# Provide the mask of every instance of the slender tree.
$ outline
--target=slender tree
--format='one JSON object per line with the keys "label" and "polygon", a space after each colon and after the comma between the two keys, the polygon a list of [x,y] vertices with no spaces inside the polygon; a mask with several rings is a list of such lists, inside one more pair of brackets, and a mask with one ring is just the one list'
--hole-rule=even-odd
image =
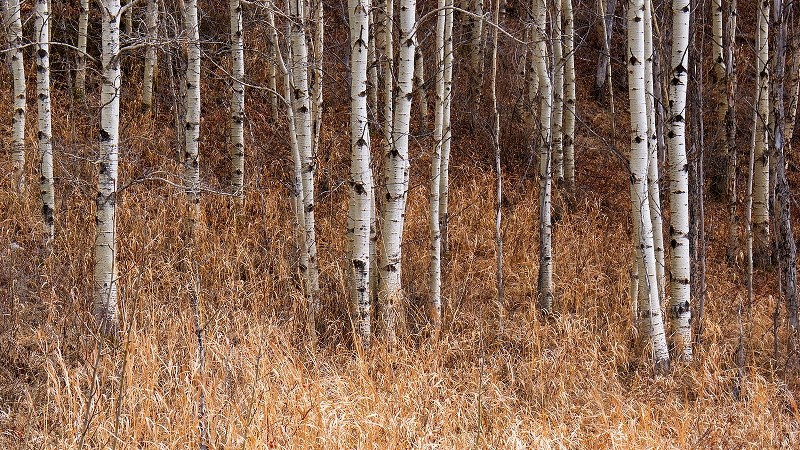
{"label": "slender tree", "polygon": [[540,110],[538,127],[539,160],[540,209],[539,232],[540,242],[539,271],[537,285],[539,309],[546,314],[551,313],[553,304],[553,272],[552,249],[551,196],[552,182],[551,122],[553,97],[552,90],[552,84],[548,67],[548,55],[547,48],[548,38],[546,28],[547,4],[545,0],[536,0],[534,12],[535,41],[533,54],[534,66],[537,72]]}
{"label": "slender tree", "polygon": [[144,75],[142,89],[142,105],[145,110],[151,109],[153,105],[153,96],[155,76],[158,61],[157,48],[154,42],[158,36],[159,12],[159,0],[149,0],[147,7],[145,20],[147,29],[147,38],[150,42],[146,49],[144,64]]}
{"label": "slender tree", "polygon": [[736,256],[739,250],[738,240],[738,219],[737,212],[739,202],[737,188],[737,151],[736,136],[737,132],[736,109],[736,103],[737,79],[735,53],[736,46],[737,14],[737,0],[730,0],[726,9],[726,32],[724,36],[726,65],[727,105],[725,122],[726,126],[726,146],[727,150],[726,175],[726,194],[728,206],[728,233],[727,258],[730,264],[736,263]]}
{"label": "slender tree", "polygon": [[574,205],[575,185],[575,149],[574,145],[576,108],[576,80],[575,71],[574,24],[572,0],[562,0],[562,13],[564,25],[563,32],[564,82],[564,93],[563,144],[563,161],[564,183],[569,196],[570,204]]}
{"label": "slender tree", "polygon": [[401,249],[409,179],[409,139],[410,113],[413,95],[413,82],[416,22],[416,0],[400,0],[400,39],[397,83],[391,149],[384,155],[385,179],[385,191],[382,216],[383,220],[383,251],[381,269],[381,276],[384,287],[385,304],[384,309],[386,329],[390,343],[395,341],[397,320],[401,317],[404,298],[401,279],[402,269],[401,263],[402,259]]}
{"label": "slender tree", "polygon": [[616,9],[617,0],[597,0],[603,20],[601,22],[603,33],[603,51],[599,56],[595,79],[595,96],[599,99],[603,97],[607,80],[610,78],[609,74],[611,63],[611,57],[610,53],[611,45],[611,40],[613,33],[614,18]]}
{"label": "slender tree", "polygon": [[36,51],[37,81],[38,131],[37,135],[40,154],[40,194],[42,202],[43,228],[46,242],[54,237],[54,216],[55,206],[53,176],[52,130],[50,88],[50,64],[49,60],[50,32],[50,10],[48,0],[37,0],[35,7],[35,21],[34,28],[37,34],[36,38],[37,46]]}
{"label": "slender tree", "polygon": [[21,0],[9,0],[6,11],[6,25],[7,35],[11,56],[11,68],[13,80],[13,110],[11,136],[12,181],[18,193],[22,193],[26,186],[24,171],[25,167],[25,131],[27,104],[26,97],[26,84],[24,60],[24,46],[21,13]]}
{"label": "slender tree", "polygon": [[669,363],[669,356],[657,288],[656,263],[653,242],[652,222],[650,216],[647,177],[649,158],[647,132],[648,128],[645,80],[644,21],[645,6],[643,0],[629,0],[628,11],[628,61],[629,99],[631,119],[631,149],[630,160],[632,216],[633,220],[635,251],[639,254],[636,259],[639,277],[645,278],[645,283],[640,283],[639,296],[646,296],[647,301],[640,304],[638,312],[639,330],[648,336],[653,353],[653,360],[658,371],[665,369]]}
{"label": "slender tree", "polygon": [[84,98],[86,93],[86,71],[87,63],[86,59],[87,51],[88,24],[89,14],[89,0],[80,0],[78,27],[77,47],[76,58],[75,93],[78,98]]}
{"label": "slender tree", "polygon": [[244,78],[245,74],[244,59],[244,46],[242,22],[242,6],[240,0],[229,0],[232,74],[231,110],[230,116],[231,160],[231,186],[234,194],[243,199],[244,170],[245,148],[244,141],[245,93]]}
{"label": "slender tree", "polygon": [[119,329],[119,319],[117,297],[116,224],[116,199],[118,174],[120,99],[120,90],[122,73],[120,67],[120,38],[119,21],[122,12],[120,0],[102,0],[102,81],[100,121],[100,152],[98,164],[98,193],[96,199],[96,238],[94,252],[95,314],[101,334],[115,337]]}
{"label": "slender tree", "polygon": [[553,175],[558,186],[563,185],[564,179],[563,154],[563,137],[562,133],[564,106],[564,67],[561,12],[561,2],[553,0],[552,5],[552,49],[553,53],[552,78],[552,98],[551,135]]}
{"label": "slender tree", "polygon": [[444,55],[443,72],[444,84],[442,137],[441,160],[441,168],[439,178],[440,185],[439,192],[439,217],[441,241],[441,252],[443,256],[447,254],[448,244],[449,201],[449,164],[452,139],[451,115],[453,80],[453,27],[454,19],[453,0],[446,0],[446,12],[444,32]]}
{"label": "slender tree", "polygon": [[370,136],[368,122],[368,56],[370,0],[349,0],[348,5],[351,50],[350,54],[351,80],[350,99],[351,103],[350,120],[351,146],[350,198],[348,221],[348,231],[351,253],[348,264],[351,270],[352,290],[352,321],[356,334],[360,338],[362,345],[368,346],[371,334],[370,293],[370,242],[373,184],[370,163]]}
{"label": "slender tree", "polygon": [[431,161],[430,215],[429,222],[431,239],[430,286],[431,293],[430,306],[431,321],[438,332],[441,325],[441,230],[439,218],[441,183],[441,161],[444,132],[444,115],[445,89],[444,70],[446,11],[446,0],[438,0],[437,5],[436,47],[435,98],[433,135],[434,139],[434,146]]}
{"label": "slender tree", "polygon": [[768,145],[769,141],[769,82],[769,38],[770,0],[759,0],[759,8],[757,14],[756,66],[757,110],[758,114],[756,124],[755,161],[753,187],[753,222],[752,227],[754,242],[754,265],[759,266],[765,266],[769,264],[770,256],[769,209],[770,187],[770,158]]}
{"label": "slender tree", "polygon": [[727,73],[723,33],[723,17],[724,9],[722,4],[722,0],[712,0],[711,4],[712,20],[712,54],[714,61],[714,68],[712,72],[712,81],[714,85],[714,90],[718,116],[718,120],[722,121],[725,120],[728,104],[726,100],[726,91],[727,91],[725,79]]}
{"label": "slender tree", "polygon": [[197,0],[186,0],[184,14],[184,26],[189,36],[188,49],[188,57],[185,76],[186,84],[184,130],[184,169],[185,187],[188,204],[188,218],[189,232],[193,237],[197,224],[200,219],[200,172],[199,167],[200,155],[199,151],[201,116],[201,91],[200,87],[201,75],[201,49],[199,29],[199,18]]}

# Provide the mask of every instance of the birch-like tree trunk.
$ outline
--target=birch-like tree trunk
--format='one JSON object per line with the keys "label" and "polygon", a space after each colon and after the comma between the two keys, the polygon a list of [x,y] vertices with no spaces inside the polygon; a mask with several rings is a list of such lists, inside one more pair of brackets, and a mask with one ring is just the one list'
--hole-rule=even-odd
{"label": "birch-like tree trunk", "polygon": [[689,182],[685,135],[687,103],[689,34],[690,6],[689,0],[672,0],[673,36],[671,65],[672,71],[669,87],[670,118],[669,137],[670,203],[670,236],[672,250],[670,256],[670,323],[674,341],[681,354],[681,360],[688,362],[692,359],[691,335],[690,284],[691,269],[689,235]]}
{"label": "birch-like tree trunk", "polygon": [[597,0],[602,13],[603,19],[601,23],[604,35],[603,50],[599,57],[595,77],[595,94],[598,99],[603,97],[604,92],[608,75],[609,68],[611,64],[610,50],[613,31],[614,17],[616,9],[617,0]]}
{"label": "birch-like tree trunk", "polygon": [[[315,171],[314,138],[314,120],[312,116],[312,103],[308,72],[309,65],[308,48],[306,39],[304,2],[300,0],[289,0],[289,16],[290,38],[292,50],[291,78],[292,86],[292,103],[295,130],[301,162],[302,195],[304,216],[305,246],[307,262],[305,269],[307,283],[306,290],[308,304],[309,324],[315,324],[320,307],[318,298],[319,282],[314,205],[315,201],[314,186]],[[309,334],[315,331],[309,328]]]}
{"label": "birch-like tree trunk", "polygon": [[312,154],[316,156],[319,152],[319,147],[320,135],[322,124],[323,102],[323,66],[324,44],[324,9],[322,0],[312,0],[315,28],[314,26],[313,45],[313,56],[312,85],[311,83],[312,95],[313,145]]}
{"label": "birch-like tree trunk", "polygon": [[409,177],[409,138],[410,116],[413,93],[413,85],[416,21],[416,0],[400,0],[400,42],[395,110],[394,115],[391,149],[385,154],[384,162],[385,172],[385,191],[382,216],[383,220],[383,250],[381,269],[381,277],[384,284],[384,320],[390,344],[395,341],[397,322],[403,313],[404,295],[402,285],[402,255],[401,248],[405,216]]}
{"label": "birch-like tree trunk", "polygon": [[102,0],[102,83],[100,121],[100,152],[98,164],[98,193],[96,199],[96,238],[94,251],[95,315],[101,333],[106,336],[116,336],[119,330],[119,319],[117,299],[116,224],[116,202],[118,166],[121,70],[119,57],[120,43],[119,19],[121,11],[120,0]]}
{"label": "birch-like tree trunk", "polygon": [[420,118],[420,122],[423,130],[427,127],[429,111],[428,113],[427,95],[425,86],[424,57],[422,48],[416,43],[414,74],[414,90],[419,106]]}
{"label": "birch-like tree trunk", "polygon": [[436,54],[434,125],[433,133],[434,139],[434,147],[431,160],[430,213],[429,222],[431,241],[430,252],[431,256],[430,269],[430,317],[436,331],[440,331],[441,323],[441,231],[439,218],[441,183],[441,157],[444,133],[444,108],[445,96],[444,67],[446,12],[446,0],[437,0],[437,20],[435,46]]}
{"label": "birch-like tree trunk", "polygon": [[242,6],[240,0],[229,0],[230,22],[231,56],[232,66],[232,84],[230,122],[231,154],[231,186],[233,193],[241,199],[243,198],[245,149],[244,140],[245,95],[244,76],[245,78],[243,33],[242,22]]}
{"label": "birch-like tree trunk", "polygon": [[483,72],[484,50],[483,42],[484,34],[484,25],[483,20],[484,10],[483,5],[485,0],[472,0],[472,9],[474,15],[467,18],[471,24],[468,45],[469,57],[468,64],[468,68],[470,92],[470,99],[476,104],[480,104],[481,100],[481,89],[483,85]]}
{"label": "birch-like tree trunk", "polygon": [[737,25],[737,0],[730,0],[727,9],[727,28],[724,36],[725,44],[727,99],[727,105],[725,122],[726,126],[727,169],[726,178],[726,194],[728,206],[728,233],[727,256],[729,263],[734,264],[738,253],[738,221],[737,212],[739,203],[737,189],[737,151],[736,136],[737,132],[736,109],[736,102],[737,78],[735,56],[735,44]]}
{"label": "birch-like tree trunk", "polygon": [[11,68],[13,80],[13,109],[11,133],[11,144],[12,178],[15,188],[20,195],[25,189],[26,185],[25,174],[25,131],[27,104],[26,97],[26,83],[24,61],[24,47],[21,14],[21,0],[9,0],[6,12],[6,22],[7,38],[11,55]]}
{"label": "birch-like tree trunk", "polygon": [[88,31],[89,5],[89,0],[80,0],[78,27],[76,62],[75,91],[76,96],[81,99],[85,98],[86,90],[86,71],[87,63],[86,59]]}
{"label": "birch-like tree trunk", "polygon": [[200,175],[199,166],[200,156],[199,151],[201,107],[200,73],[201,69],[201,51],[199,29],[199,20],[197,0],[186,0],[184,14],[184,26],[188,36],[188,54],[185,78],[186,82],[184,130],[184,146],[185,150],[184,165],[184,181],[188,204],[188,226],[190,235],[194,236],[195,229],[200,219]]}
{"label": "birch-like tree trunk", "polygon": [[370,242],[373,186],[370,162],[370,137],[368,119],[368,100],[369,26],[370,0],[348,0],[351,50],[350,54],[351,80],[350,99],[351,103],[350,120],[351,144],[350,200],[347,228],[351,252],[348,264],[353,285],[352,296],[352,322],[355,331],[363,346],[368,347],[371,335],[370,290]]}
{"label": "birch-like tree trunk", "polygon": [[570,204],[574,205],[575,187],[575,155],[574,150],[576,102],[576,88],[574,42],[574,24],[572,0],[562,0],[562,13],[564,26],[562,40],[563,44],[564,70],[564,95],[563,138],[563,160],[564,184],[570,200]]}
{"label": "birch-like tree trunk", "polygon": [[638,276],[646,280],[640,284],[639,296],[645,296],[647,301],[640,305],[638,312],[638,327],[642,333],[648,335],[653,354],[653,359],[657,370],[662,370],[669,365],[669,356],[657,288],[656,263],[653,243],[652,224],[650,216],[647,176],[649,161],[647,129],[648,130],[645,78],[645,58],[644,43],[645,39],[644,18],[645,9],[643,0],[630,0],[628,7],[628,61],[629,97],[631,120],[631,148],[630,161],[632,214],[635,242],[635,251],[639,253],[638,261]]}
{"label": "birch-like tree trunk", "polygon": [[393,102],[394,76],[394,55],[393,36],[394,14],[394,0],[382,0],[381,29],[379,47],[382,70],[382,93],[384,105],[383,112],[383,124],[384,152],[387,153],[391,151],[393,145],[392,141],[394,106]]}
{"label": "birch-like tree trunk", "polygon": [[563,112],[564,104],[563,100],[564,88],[564,68],[561,14],[561,1],[552,1],[552,47],[553,55],[552,78],[552,97],[551,138],[553,165],[553,173],[557,186],[563,185],[564,172],[563,165],[563,139],[562,135],[563,121]]}
{"label": "birch-like tree trunk", "polygon": [[[278,61],[280,53],[278,46],[277,35],[277,30],[275,27],[274,10],[275,8],[274,1],[269,1],[266,7],[267,23],[270,33],[269,44],[269,50],[272,61],[270,65],[270,73],[268,83],[270,91],[270,99],[273,115],[273,120],[277,122],[279,117],[278,70],[278,68],[281,63]],[[284,66],[280,68],[286,69]]]}
{"label": "birch-like tree trunk", "polygon": [[147,38],[150,42],[146,50],[144,64],[144,74],[142,90],[142,105],[144,109],[149,110],[153,107],[154,82],[158,59],[156,46],[154,42],[158,37],[159,11],[159,0],[149,0],[146,12],[146,18]]}
{"label": "birch-like tree trunk", "polygon": [[371,114],[371,119],[377,122],[378,106],[378,88],[379,84],[378,67],[379,64],[376,44],[377,36],[376,11],[371,6],[369,18],[369,31],[370,33],[368,45],[368,87],[369,107]]}
{"label": "birch-like tree trunk", "polygon": [[712,0],[711,4],[712,20],[712,54],[714,62],[714,68],[712,72],[712,81],[714,85],[714,94],[715,104],[717,108],[717,119],[721,121],[725,120],[727,109],[725,76],[727,72],[725,64],[725,57],[723,33],[723,15],[724,9],[722,5],[722,0]]}
{"label": "birch-like tree trunk", "polygon": [[40,194],[42,202],[43,229],[47,243],[54,237],[54,214],[55,210],[53,176],[52,130],[50,88],[50,70],[49,53],[50,31],[50,9],[48,0],[37,0],[35,7],[35,21],[34,28],[37,34],[36,38],[37,46],[36,55],[37,77],[38,133],[37,135],[40,154]]}
{"label": "birch-like tree trunk", "polygon": [[755,161],[753,187],[753,222],[752,227],[754,242],[754,265],[759,266],[767,266],[770,261],[769,206],[770,190],[770,158],[768,145],[769,139],[769,83],[769,69],[770,65],[769,54],[769,34],[770,0],[759,1],[756,49],[756,63],[757,109],[758,115],[756,126]]}
{"label": "birch-like tree trunk", "polygon": [[442,137],[441,160],[441,168],[439,176],[440,187],[439,192],[439,217],[441,241],[441,253],[443,257],[447,254],[448,244],[449,198],[449,164],[452,139],[451,116],[453,73],[453,27],[454,19],[453,0],[446,0],[446,13],[444,31],[444,55],[443,72],[444,84]]}
{"label": "birch-like tree trunk", "polygon": [[[645,60],[644,64],[645,70],[645,85],[648,128],[648,183],[650,215],[653,227],[653,239],[659,297],[660,301],[664,302],[666,289],[663,226],[663,221],[660,194],[658,162],[658,141],[657,137],[654,80],[653,18],[651,7],[651,0],[644,0],[644,23],[645,33],[644,40]],[[643,276],[639,281],[644,281]]]}
{"label": "birch-like tree trunk", "polygon": [[546,27],[547,9],[547,4],[545,0],[535,0],[534,21],[534,49],[532,56],[538,79],[538,92],[540,108],[538,128],[539,134],[539,166],[540,204],[539,235],[540,239],[539,270],[537,284],[539,310],[546,314],[551,314],[553,303],[553,281],[551,199],[552,181],[551,121],[553,101],[552,84],[548,68],[548,54],[547,50],[548,40]]}

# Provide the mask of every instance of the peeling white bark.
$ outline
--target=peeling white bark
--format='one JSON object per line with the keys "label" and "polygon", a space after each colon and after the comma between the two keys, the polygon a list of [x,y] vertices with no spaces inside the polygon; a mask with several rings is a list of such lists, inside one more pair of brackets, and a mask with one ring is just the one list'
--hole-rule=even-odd
{"label": "peeling white bark", "polygon": [[50,12],[48,0],[37,0],[35,7],[35,20],[34,29],[36,33],[36,46],[38,126],[38,131],[37,135],[40,154],[40,195],[42,202],[43,230],[47,243],[54,238],[54,215],[55,209],[53,175],[52,130],[50,87],[50,70],[49,53],[50,31]]}
{"label": "peeling white bark", "polygon": [[25,167],[25,128],[27,107],[26,96],[26,83],[23,51],[24,47],[21,14],[21,0],[9,0],[6,12],[6,22],[7,38],[10,50],[11,67],[13,82],[13,108],[11,138],[12,179],[16,190],[20,194],[25,190],[26,184],[24,171]]}
{"label": "peeling white bark", "polygon": [[242,19],[242,6],[240,0],[229,0],[232,73],[232,85],[230,122],[231,154],[231,185],[234,195],[243,198],[245,148],[244,142],[245,94],[244,78],[245,76]]}

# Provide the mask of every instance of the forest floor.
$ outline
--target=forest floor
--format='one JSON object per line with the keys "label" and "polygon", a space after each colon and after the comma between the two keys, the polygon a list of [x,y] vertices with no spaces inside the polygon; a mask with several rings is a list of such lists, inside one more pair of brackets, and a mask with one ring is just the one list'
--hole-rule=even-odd
{"label": "forest floor", "polygon": [[[800,448],[799,371],[790,362],[783,315],[778,323],[778,361],[773,358],[773,313],[776,302],[777,270],[758,271],[753,304],[747,304],[743,266],[724,263],[726,214],[720,202],[708,199],[706,223],[708,237],[707,288],[702,340],[691,365],[673,363],[670,373],[658,377],[637,349],[628,284],[631,255],[629,188],[623,163],[594,135],[611,136],[608,111],[581,92],[578,105],[583,119],[577,138],[579,196],[575,212],[566,211],[557,197],[560,216],[554,230],[556,305],[553,320],[542,320],[535,308],[538,244],[538,189],[520,132],[510,131],[504,171],[505,311],[500,324],[495,285],[494,174],[489,141],[479,127],[457,126],[454,133],[449,248],[444,267],[444,328],[439,341],[431,341],[424,320],[428,262],[426,178],[431,137],[415,139],[403,266],[408,299],[406,331],[395,349],[378,339],[366,355],[354,352],[349,334],[344,247],[347,195],[348,137],[345,104],[326,111],[321,166],[328,175],[316,204],[324,322],[316,349],[303,336],[303,300],[297,266],[299,259],[287,184],[291,167],[285,143],[285,129],[268,126],[268,103],[257,91],[250,97],[248,187],[243,206],[228,196],[206,193],[202,201],[204,216],[194,249],[184,243],[182,225],[185,195],[163,179],[180,182],[170,113],[153,118],[139,113],[132,99],[123,122],[122,191],[118,203],[119,282],[123,322],[121,341],[102,343],[92,329],[92,251],[94,243],[94,140],[96,111],[55,95],[54,105],[72,105],[56,114],[57,238],[45,249],[42,242],[36,171],[35,120],[29,121],[28,192],[21,198],[11,192],[9,177],[3,178],[0,196],[0,448],[191,448],[199,442],[198,405],[204,397],[209,448],[421,449],[426,448]],[[225,109],[208,107],[203,124],[203,174],[209,186],[225,186]],[[743,305],[746,367],[740,380],[736,364],[739,304]],[[195,294],[200,302],[206,363],[200,367],[192,304]],[[0,173],[11,173],[7,151],[0,159]],[[8,120],[1,121],[3,148],[8,149]],[[11,117],[3,100],[0,117]]]}

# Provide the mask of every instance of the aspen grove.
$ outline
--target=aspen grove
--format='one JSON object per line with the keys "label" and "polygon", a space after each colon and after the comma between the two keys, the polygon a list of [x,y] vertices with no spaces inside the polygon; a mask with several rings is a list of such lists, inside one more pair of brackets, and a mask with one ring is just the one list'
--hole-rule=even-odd
{"label": "aspen grove", "polygon": [[794,150],[800,89],[800,8],[789,0],[102,0],[1,0],[2,13],[0,250],[0,448],[744,448],[800,448],[800,341],[797,275],[798,157]]}

